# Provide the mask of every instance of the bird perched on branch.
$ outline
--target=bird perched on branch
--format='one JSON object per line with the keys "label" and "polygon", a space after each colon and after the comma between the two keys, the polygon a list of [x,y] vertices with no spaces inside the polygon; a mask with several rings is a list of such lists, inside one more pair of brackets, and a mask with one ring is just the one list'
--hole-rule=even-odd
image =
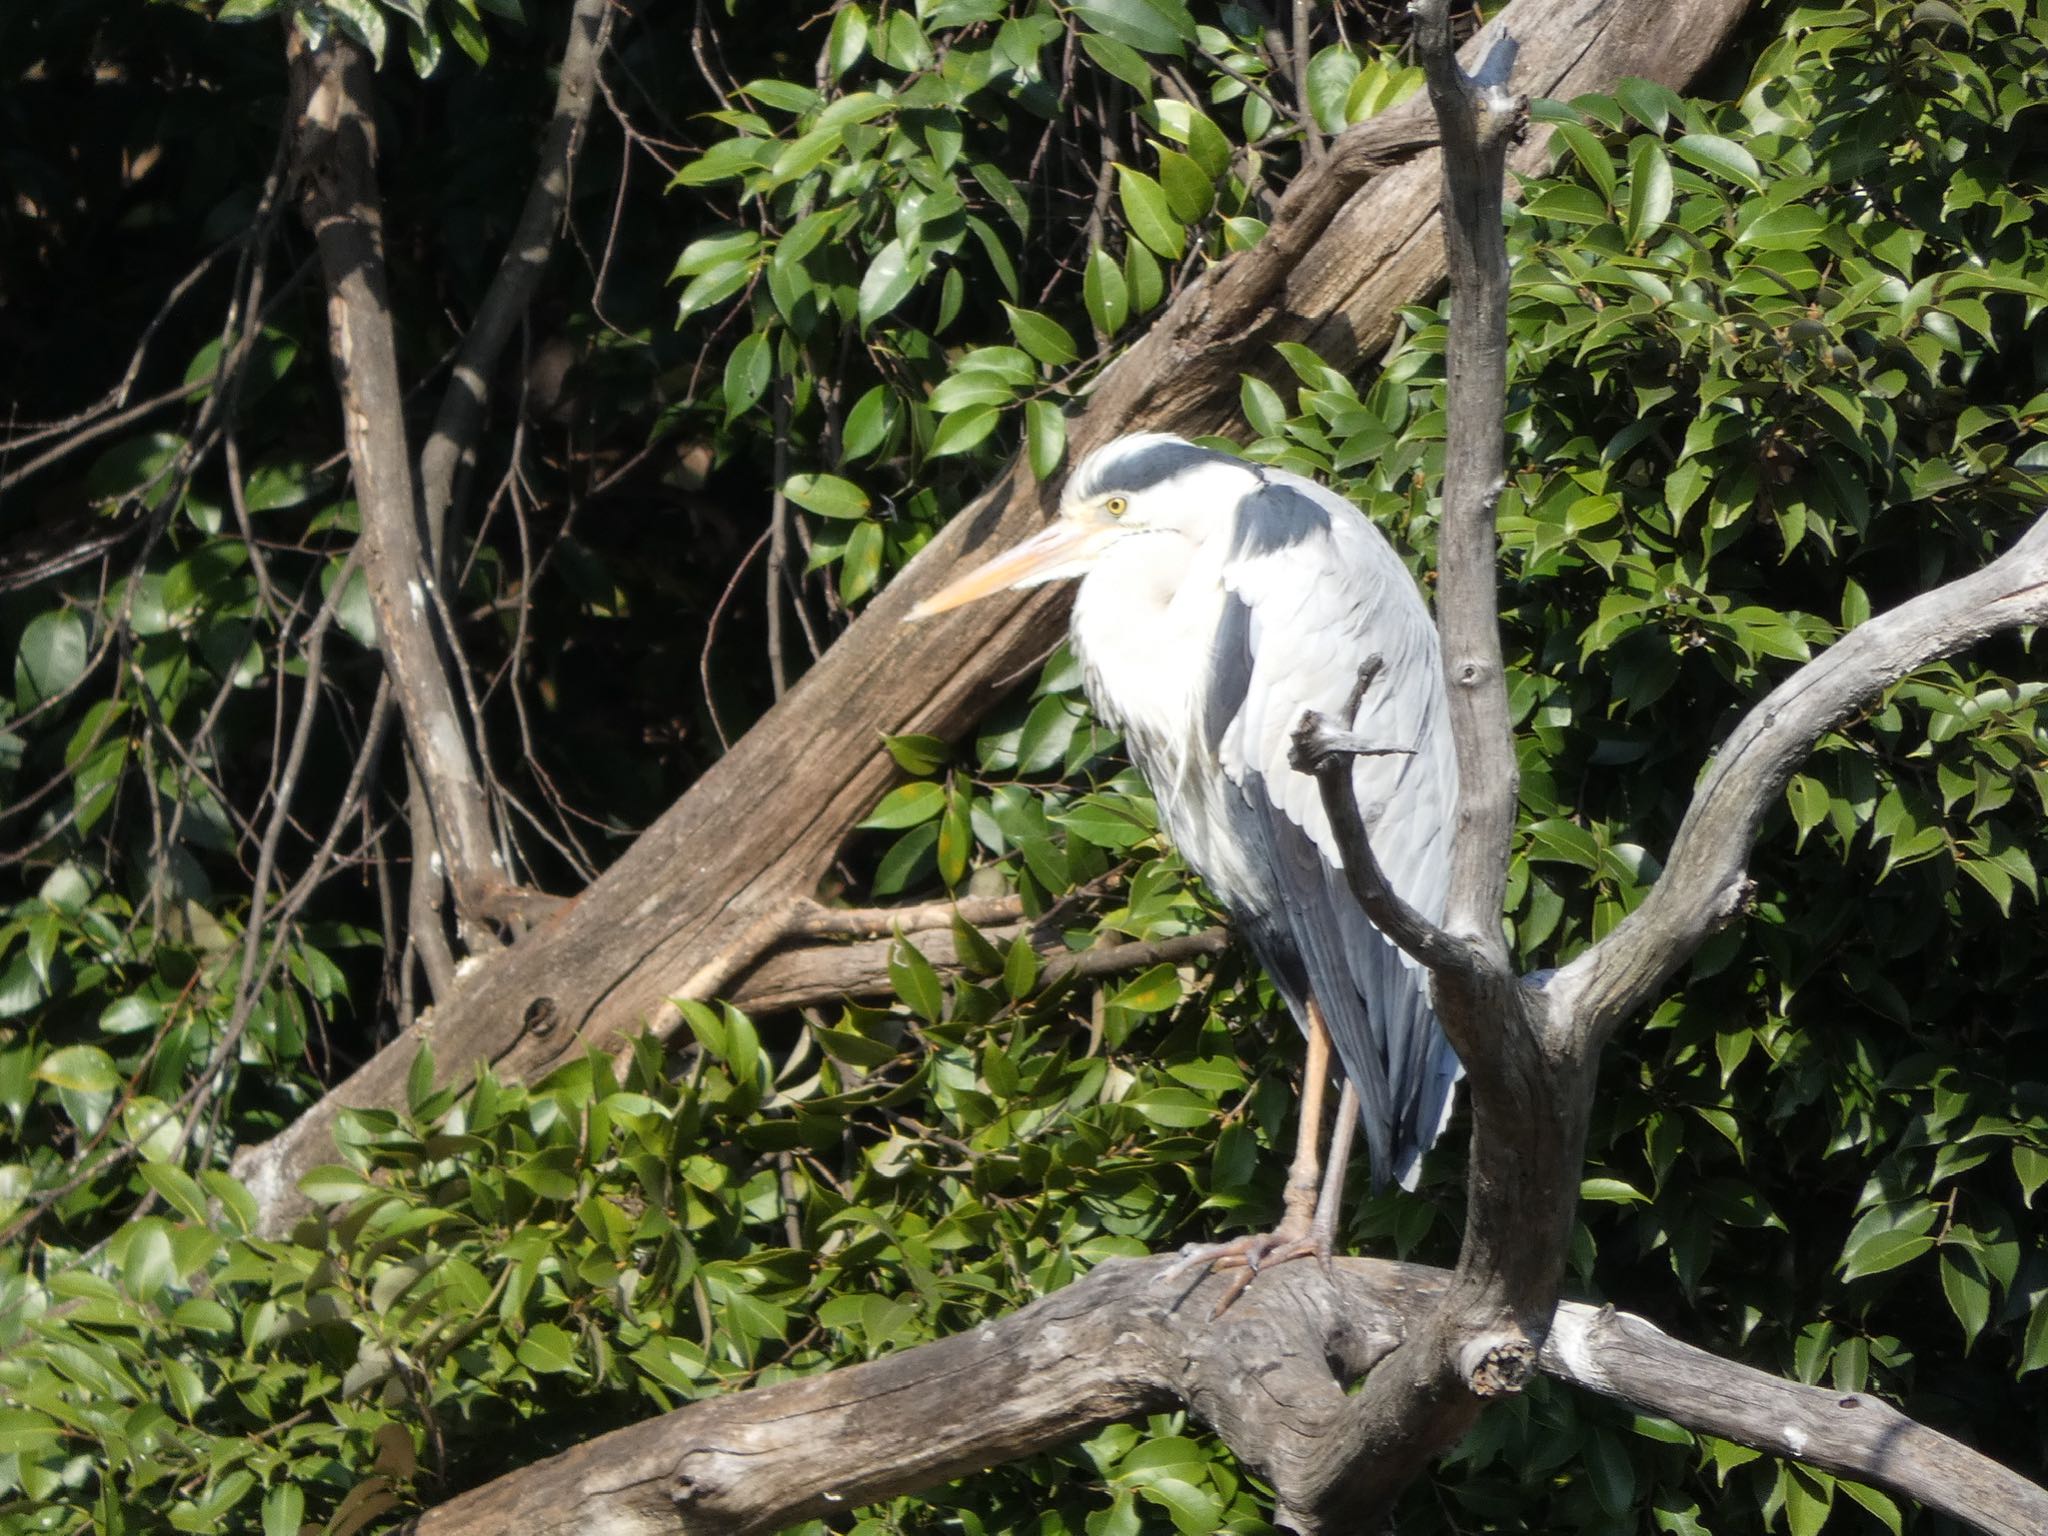
{"label": "bird perched on branch", "polygon": [[[1122,730],[1131,756],[1153,789],[1167,833],[1223,903],[1309,1039],[1301,1121],[1282,1222],[1274,1232],[1197,1251],[1194,1258],[1246,1267],[1330,1250],[1353,1124],[1364,1124],[1375,1183],[1413,1186],[1421,1157],[1445,1125],[1460,1067],[1431,1010],[1427,973],[1374,927],[1348,886],[1315,778],[1290,766],[1290,739],[1308,711],[1368,749],[1354,758],[1353,785],[1374,853],[1395,893],[1433,922],[1442,918],[1457,790],[1436,631],[1416,585],[1387,541],[1355,506],[1310,480],[1158,433],[1117,438],[1089,455],[1067,481],[1058,519],[1044,531],[924,600],[910,617],[923,618],[1000,590],[1078,577],[1070,634],[1095,709]],[[1322,1106],[1332,1044],[1345,1080],[1326,1176],[1317,1190]]]}

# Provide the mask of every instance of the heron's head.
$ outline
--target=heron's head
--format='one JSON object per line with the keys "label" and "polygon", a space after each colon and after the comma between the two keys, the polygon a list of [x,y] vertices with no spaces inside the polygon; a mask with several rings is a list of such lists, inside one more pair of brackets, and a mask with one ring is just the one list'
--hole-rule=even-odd
{"label": "heron's head", "polygon": [[[1253,471],[1239,460],[1168,434],[1147,433],[1123,436],[1092,452],[1071,475],[1065,487],[1058,516],[1051,525],[1013,549],[947,585],[914,607],[908,618],[925,618],[1002,590],[1025,588],[1089,573],[1117,544],[1146,535],[1167,535],[1199,540],[1211,525],[1228,515],[1253,480]],[[1230,486],[1209,483],[1221,476],[1230,477]]]}

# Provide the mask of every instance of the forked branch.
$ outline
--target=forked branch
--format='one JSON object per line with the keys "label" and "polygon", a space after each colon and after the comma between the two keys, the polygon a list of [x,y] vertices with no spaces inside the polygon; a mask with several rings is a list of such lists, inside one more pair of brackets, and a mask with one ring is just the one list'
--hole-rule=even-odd
{"label": "forked branch", "polygon": [[[1452,1284],[1445,1272],[1371,1259],[1268,1269],[1221,1321],[1210,1321],[1210,1300],[1225,1278],[1171,1279],[1172,1257],[1106,1263],[1081,1281],[1004,1319],[869,1363],[706,1400],[612,1433],[508,1475],[425,1513],[411,1526],[418,1536],[496,1536],[497,1532],[726,1536],[765,1533],[921,1488],[1075,1438],[1132,1414],[1183,1404],[1214,1424],[1240,1458],[1270,1479],[1283,1506],[1301,1507],[1325,1442],[1346,1411],[1345,1385],[1382,1362]],[[1544,1371],[1681,1423],[1890,1488],[2000,1536],[2048,1530],[2048,1493],[1970,1449],[1867,1398],[1780,1380],[1673,1340],[1640,1318],[1570,1302],[1558,1309]]]}
{"label": "forked branch", "polygon": [[2048,513],[1987,567],[1917,596],[1859,625],[1817,658],[1801,667],[1749,711],[1730,736],[1693,797],[1662,873],[1643,903],[1605,939],[1561,969],[1551,990],[1572,1011],[1577,1049],[1590,1053],[1714,932],[1736,916],[1744,896],[1748,859],[1765,816],[1823,734],[1849,721],[1907,673],[2004,631],[2048,621]]}
{"label": "forked branch", "polygon": [[420,459],[422,505],[432,567],[437,576],[445,569],[444,537],[449,514],[459,495],[458,479],[473,458],[489,395],[491,373],[529,303],[556,244],[564,216],[576,152],[597,93],[598,74],[610,31],[613,0],[577,0],[570,16],[567,41],[559,68],[555,105],[540,146],[538,167],[511,239],[454,362],[451,377]]}

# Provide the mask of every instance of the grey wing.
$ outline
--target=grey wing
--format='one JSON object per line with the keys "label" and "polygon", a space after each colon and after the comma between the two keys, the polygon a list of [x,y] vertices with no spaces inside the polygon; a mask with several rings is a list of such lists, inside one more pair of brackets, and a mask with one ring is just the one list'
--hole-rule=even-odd
{"label": "grey wing", "polygon": [[[1223,580],[1231,599],[1215,657],[1216,703],[1235,695],[1236,708],[1216,738],[1219,764],[1234,793],[1233,820],[1263,851],[1262,911],[1247,920],[1255,942],[1299,1013],[1303,987],[1320,1006],[1347,1076],[1357,1090],[1377,1185],[1393,1178],[1412,1188],[1421,1156],[1442,1130],[1460,1069],[1429,1004],[1428,975],[1374,928],[1348,888],[1315,780],[1289,764],[1292,732],[1309,708],[1400,754],[1356,758],[1352,780],[1377,858],[1397,893],[1434,921],[1443,916],[1456,781],[1435,631],[1415,584],[1393,550],[1357,509],[1308,480],[1268,469],[1264,485],[1241,505],[1237,544]],[[1377,656],[1383,669],[1360,698],[1360,668]]]}

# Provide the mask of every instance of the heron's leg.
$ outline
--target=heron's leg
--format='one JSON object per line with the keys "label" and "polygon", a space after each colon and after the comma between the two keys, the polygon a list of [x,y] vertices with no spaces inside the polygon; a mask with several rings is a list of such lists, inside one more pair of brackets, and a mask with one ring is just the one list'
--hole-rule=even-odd
{"label": "heron's leg", "polygon": [[1324,1256],[1334,1251],[1338,1216],[1353,1140],[1359,1121],[1357,1091],[1347,1078],[1343,1083],[1323,1177],[1321,1192],[1316,1206],[1309,1239]]}
{"label": "heron's leg", "polygon": [[1293,1240],[1307,1235],[1319,1210],[1318,1199],[1322,1166],[1320,1156],[1324,1104],[1332,1054],[1332,1044],[1318,1004],[1311,999],[1307,1007],[1309,1028],[1295,1152],[1283,1198],[1285,1215],[1271,1237]]}
{"label": "heron's leg", "polygon": [[[1337,1194],[1323,1181],[1320,1151],[1323,1112],[1333,1050],[1319,1007],[1312,1001],[1308,1004],[1308,1043],[1294,1157],[1283,1195],[1284,1215],[1274,1230],[1213,1244],[1189,1246],[1168,1273],[1169,1280],[1201,1267],[1215,1272],[1238,1270],[1211,1315],[1220,1317],[1264,1266],[1304,1257],[1328,1258]],[[1356,1097],[1347,1083],[1340,1102],[1356,1122]],[[1335,1140],[1348,1158],[1350,1134],[1340,1126]],[[1323,1201],[1330,1204],[1330,1221],[1323,1221]]]}

